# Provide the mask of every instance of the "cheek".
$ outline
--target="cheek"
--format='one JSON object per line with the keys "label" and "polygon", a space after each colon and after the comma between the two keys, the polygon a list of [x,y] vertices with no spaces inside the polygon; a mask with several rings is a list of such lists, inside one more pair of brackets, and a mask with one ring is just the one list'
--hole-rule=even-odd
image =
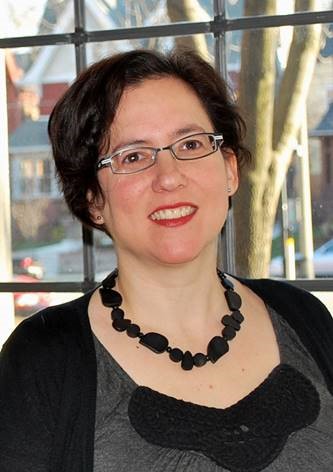
{"label": "cheek", "polygon": [[205,200],[205,207],[207,211],[204,216],[204,220],[207,227],[212,229],[218,233],[224,224],[226,219],[229,205],[227,187],[228,184],[225,165],[223,160],[215,163],[215,166],[210,166],[210,168],[203,172],[204,182],[202,189]]}
{"label": "cheek", "polygon": [[207,196],[218,196],[220,201],[226,192],[227,186],[227,180],[226,169],[224,161],[222,160],[217,160],[208,167],[208,166],[202,170],[201,176],[204,188],[207,192]]}
{"label": "cheek", "polygon": [[121,215],[127,215],[132,214],[138,210],[138,204],[143,193],[145,185],[144,184],[143,179],[133,178],[133,176],[117,176],[115,175],[107,182],[102,187],[104,193],[106,205],[105,206],[105,210],[107,207],[111,217],[114,216],[121,217]]}

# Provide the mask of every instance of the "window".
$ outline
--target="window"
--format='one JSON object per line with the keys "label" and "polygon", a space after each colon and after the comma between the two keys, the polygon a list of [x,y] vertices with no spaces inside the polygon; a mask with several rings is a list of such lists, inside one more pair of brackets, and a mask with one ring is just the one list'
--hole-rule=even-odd
{"label": "window", "polygon": [[[79,72],[89,64],[107,55],[139,47],[167,50],[181,43],[197,49],[217,67],[227,80],[244,113],[248,126],[247,144],[253,152],[255,165],[251,172],[244,171],[242,189],[236,197],[224,232],[220,261],[227,270],[245,275],[259,276],[266,275],[296,277],[295,283],[311,290],[328,291],[333,289],[331,253],[333,200],[332,183],[333,155],[333,99],[332,90],[333,66],[333,1],[322,0],[316,10],[294,12],[292,2],[277,1],[277,10],[267,10],[267,2],[195,0],[192,5],[181,0],[108,1],[76,0],[11,2],[6,0],[2,9],[0,35],[0,105],[7,120],[1,124],[1,135],[9,138],[1,141],[0,178],[0,292],[7,293],[75,292],[88,290],[116,263],[112,243],[101,234],[84,229],[69,215],[58,189],[47,134],[47,120],[54,104]],[[41,279],[29,274],[28,260],[43,269]],[[27,274],[17,273],[17,261],[25,261]],[[16,277],[32,277],[25,288]]]}
{"label": "window", "polygon": [[36,198],[44,196],[58,195],[59,200],[61,198],[59,193],[56,188],[56,183],[54,175],[54,167],[53,162],[50,157],[46,158],[41,157],[33,158],[33,157],[19,156],[13,158],[12,167],[11,173],[12,179],[12,194],[13,192],[12,202],[13,202],[27,198]]}

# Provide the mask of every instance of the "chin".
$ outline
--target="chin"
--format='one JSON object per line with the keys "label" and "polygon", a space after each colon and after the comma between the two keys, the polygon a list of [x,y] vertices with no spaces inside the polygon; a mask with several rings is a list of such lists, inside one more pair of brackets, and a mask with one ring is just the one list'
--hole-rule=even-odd
{"label": "chin", "polygon": [[192,261],[196,259],[204,252],[206,248],[202,247],[196,247],[193,245],[188,244],[186,245],[174,245],[167,248],[163,248],[163,250],[154,252],[154,258],[163,264],[169,265],[178,264],[185,264]]}

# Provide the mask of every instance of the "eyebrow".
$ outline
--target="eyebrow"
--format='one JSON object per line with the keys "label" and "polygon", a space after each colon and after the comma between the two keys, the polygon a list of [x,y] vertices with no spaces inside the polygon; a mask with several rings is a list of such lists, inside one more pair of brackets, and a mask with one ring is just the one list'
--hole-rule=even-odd
{"label": "eyebrow", "polygon": [[[202,127],[196,124],[189,124],[189,125],[182,127],[178,129],[172,133],[171,144],[174,138],[176,140],[184,136],[197,133],[206,132]],[[134,139],[136,140],[124,141],[120,142],[118,145],[113,148],[110,152],[112,154],[122,149],[135,146],[148,146],[147,141],[140,139]],[[149,147],[155,147],[150,145]]]}

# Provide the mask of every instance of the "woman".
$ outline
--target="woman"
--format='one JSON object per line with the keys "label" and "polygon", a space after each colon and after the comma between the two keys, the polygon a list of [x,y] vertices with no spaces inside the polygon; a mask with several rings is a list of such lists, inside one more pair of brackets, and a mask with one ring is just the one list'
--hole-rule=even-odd
{"label": "woman", "polygon": [[333,322],[324,306],[308,293],[279,282],[238,280],[216,270],[217,237],[225,222],[230,198],[239,186],[239,166],[250,157],[242,144],[243,122],[227,95],[226,85],[210,66],[193,53],[164,55],[146,51],[133,51],[102,60],[80,75],[54,109],[50,119],[49,130],[56,166],[65,197],[73,214],[86,224],[104,231],[113,238],[119,267],[102,283],[102,287],[74,301],[42,311],[21,324],[4,346],[1,362],[0,433],[0,468],[2,472],[31,471],[233,471],[331,471],[333,466],[332,381]]}

